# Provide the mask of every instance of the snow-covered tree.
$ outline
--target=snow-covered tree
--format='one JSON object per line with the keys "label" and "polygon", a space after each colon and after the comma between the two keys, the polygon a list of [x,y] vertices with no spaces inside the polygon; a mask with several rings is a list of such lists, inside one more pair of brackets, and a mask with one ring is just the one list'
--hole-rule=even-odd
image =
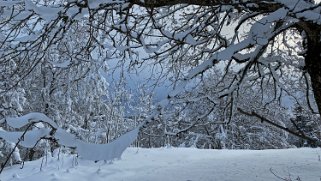
{"label": "snow-covered tree", "polygon": [[[293,118],[290,119],[291,123],[292,123],[291,128],[292,129],[297,131],[304,135],[307,135],[312,138],[318,138],[320,139],[321,134],[320,129],[320,125],[318,120],[320,119],[319,116],[311,114],[309,111],[300,106],[296,106],[295,108],[294,106],[294,113]],[[291,136],[293,137],[290,137],[290,143],[300,147],[305,146],[317,146],[313,143],[309,142],[309,140],[299,139],[295,137]]]}
{"label": "snow-covered tree", "polygon": [[[9,0],[0,2],[0,69],[6,69],[1,79],[0,95],[10,94],[16,97],[5,101],[7,107],[16,106],[19,112],[25,95],[37,105],[39,97],[33,95],[31,85],[38,84],[33,92],[38,92],[42,99],[38,110],[57,117],[60,126],[67,125],[69,130],[78,130],[70,127],[70,121],[89,129],[90,119],[102,119],[101,113],[111,108],[100,102],[103,95],[99,90],[91,91],[92,86],[103,84],[100,80],[98,72],[105,62],[116,61],[118,65],[127,64],[132,68],[140,67],[144,64],[161,67],[164,74],[170,74],[174,89],[147,117],[147,124],[153,120],[171,120],[161,129],[165,135],[176,134],[177,130],[171,130],[171,125],[181,123],[183,117],[176,117],[178,109],[181,114],[192,115],[187,126],[207,118],[219,104],[224,106],[224,112],[219,115],[227,124],[238,113],[260,116],[268,114],[265,110],[257,114],[257,106],[248,107],[243,101],[247,90],[260,88],[262,108],[272,105],[278,99],[288,96],[299,102],[293,89],[305,88],[305,101],[312,113],[319,113],[321,109],[321,63],[320,59],[321,35],[321,5],[319,1],[307,0],[271,0],[267,1],[251,0],[211,0],[207,1],[191,0],[130,0],[108,1],[95,0],[55,1],[28,0],[22,1]],[[217,137],[221,139],[220,145],[226,145],[227,127],[220,126]],[[213,84],[215,90],[207,90],[206,84],[216,70],[223,70],[217,73]],[[182,107],[174,105],[181,104],[190,106],[187,111],[181,111]],[[31,77],[37,77],[38,83],[27,80]],[[20,87],[31,82],[27,90]],[[86,82],[90,85],[78,84],[78,80]],[[80,105],[89,103],[87,110]],[[281,129],[286,127],[273,124]],[[302,80],[306,85],[300,87]],[[269,92],[275,92],[272,97]],[[72,100],[75,95],[78,100]],[[199,133],[194,138],[199,139]]]}
{"label": "snow-covered tree", "polygon": [[[54,59],[53,61],[65,64],[80,61],[93,61],[100,55],[106,59],[113,57],[122,60],[129,59],[131,65],[139,65],[149,59],[153,59],[157,63],[164,63],[168,69],[176,73],[176,77],[181,79],[179,87],[168,96],[175,97],[190,80],[223,63],[234,67],[235,78],[224,87],[223,94],[227,95],[237,90],[244,80],[246,75],[255,70],[258,76],[263,77],[267,74],[271,74],[276,84],[280,87],[283,83],[278,77],[283,71],[278,66],[288,66],[290,70],[295,70],[308,73],[317,108],[321,107],[319,50],[320,44],[320,3],[308,0],[300,0],[296,2],[275,0],[269,1],[221,1],[217,0],[207,1],[181,0],[167,1],[141,0],[103,1],[94,0],[68,1],[6,1],[1,3],[1,61],[6,62],[15,57],[20,57],[20,65],[24,65],[24,69],[19,69],[16,73],[20,73],[24,78],[47,56],[54,46],[58,49],[64,49],[67,59]],[[78,38],[68,38],[76,32],[82,32]],[[80,41],[85,43],[69,47],[74,41]],[[295,59],[286,60],[287,55],[296,55]],[[140,52],[144,50],[149,55],[143,56]],[[22,80],[17,78],[16,83]]]}

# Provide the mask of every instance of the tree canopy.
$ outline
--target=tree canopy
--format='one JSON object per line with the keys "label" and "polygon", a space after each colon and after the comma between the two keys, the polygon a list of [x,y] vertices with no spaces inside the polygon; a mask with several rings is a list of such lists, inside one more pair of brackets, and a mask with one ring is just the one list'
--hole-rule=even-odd
{"label": "tree canopy", "polygon": [[[145,0],[101,1],[97,0],[71,1],[1,1],[1,61],[3,65],[15,57],[23,67],[15,71],[14,74],[20,74],[20,78],[14,78],[12,87],[29,75],[33,68],[42,61],[49,61],[53,64],[66,63],[72,65],[82,62],[93,61],[99,59],[129,59],[132,66],[138,65],[148,60],[158,63],[168,62],[170,68],[183,73],[182,82],[192,79],[215,66],[219,62],[226,62],[230,65],[239,64],[240,69],[235,72],[235,80],[230,83],[228,94],[236,90],[238,86],[251,69],[257,69],[258,76],[263,77],[267,74],[272,76],[277,85],[282,85],[278,75],[280,71],[279,65],[286,65],[310,74],[311,84],[318,107],[320,110],[320,63],[319,59],[320,31],[320,4],[313,1],[304,0],[292,1],[275,0],[267,1],[237,1],[219,0],[201,1],[187,0],[163,1]],[[286,60],[289,54],[297,57],[290,60]],[[143,57],[140,52],[143,51],[149,55]],[[302,58],[304,63],[298,63]],[[267,55],[271,57],[267,62]],[[175,96],[176,92],[170,95]]]}

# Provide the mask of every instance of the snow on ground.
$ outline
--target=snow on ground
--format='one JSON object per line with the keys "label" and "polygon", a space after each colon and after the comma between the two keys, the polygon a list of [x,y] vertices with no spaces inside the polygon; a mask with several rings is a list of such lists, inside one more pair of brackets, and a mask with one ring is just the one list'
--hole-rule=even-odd
{"label": "snow on ground", "polygon": [[[161,148],[153,149],[129,148],[124,153],[121,160],[114,161],[113,163],[106,163],[102,161],[95,163],[92,161],[82,160],[70,155],[60,155],[59,159],[51,157],[47,159],[42,159],[30,162],[26,162],[22,170],[18,164],[12,167],[6,168],[0,176],[1,181],[13,180],[40,181],[74,181],[122,181],[207,181],[266,181],[288,179],[288,180],[317,181],[321,181],[321,160],[320,162],[321,149],[304,148],[300,149],[268,150],[203,150],[192,148]],[[43,167],[40,172],[40,165],[43,160]]]}

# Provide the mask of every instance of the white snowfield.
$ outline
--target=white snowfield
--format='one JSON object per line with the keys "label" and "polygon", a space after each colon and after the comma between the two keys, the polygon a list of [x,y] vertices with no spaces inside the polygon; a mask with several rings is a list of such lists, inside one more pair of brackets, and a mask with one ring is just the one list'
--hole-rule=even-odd
{"label": "white snowfield", "polygon": [[[203,150],[192,148],[162,148],[154,149],[128,148],[124,153],[121,159],[108,164],[102,161],[95,163],[92,161],[77,159],[73,156],[67,155],[60,155],[60,160],[56,157],[48,157],[48,159],[42,159],[30,162],[26,162],[22,170],[18,164],[12,167],[6,168],[0,176],[1,181],[17,180],[22,181],[96,181],[253,181],[264,181],[283,180],[294,181],[298,180],[303,181],[320,181],[321,177],[321,163],[320,158],[321,152],[321,148],[313,149],[309,148],[295,149],[273,150]],[[43,160],[42,170],[40,172],[40,167]]]}

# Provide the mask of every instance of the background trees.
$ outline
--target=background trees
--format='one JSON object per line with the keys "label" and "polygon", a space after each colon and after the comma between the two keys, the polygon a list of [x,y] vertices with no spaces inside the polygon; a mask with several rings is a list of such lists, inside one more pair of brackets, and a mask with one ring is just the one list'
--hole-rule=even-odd
{"label": "background trees", "polygon": [[[320,3],[308,0],[288,1],[260,1],[256,0],[244,1],[213,0],[209,1],[179,0],[169,1],[139,0],[103,1],[96,0],[64,1],[45,1],[27,0],[22,2],[18,1],[1,1],[0,18],[0,57],[1,71],[0,88],[2,117],[23,114],[30,111],[41,111],[53,118],[59,125],[76,134],[83,132],[79,137],[94,142],[107,142],[111,137],[115,137],[138,122],[146,121],[147,128],[141,132],[143,146],[183,145],[213,148],[236,148],[286,147],[290,145],[286,131],[293,128],[296,135],[306,138],[307,134],[295,127],[300,125],[290,120],[286,109],[295,104],[302,107],[318,120],[315,124],[320,125],[321,94],[320,31],[321,33]],[[171,81],[173,89],[164,100],[155,106],[154,110],[137,114],[135,123],[129,123],[135,116],[127,116],[121,104],[125,94],[108,93],[108,85],[102,75],[109,69],[108,62],[114,67],[120,67],[124,70],[134,72],[145,66],[157,73],[155,85],[163,78]],[[307,135],[315,144],[319,144],[319,134],[316,130],[314,135]],[[265,123],[258,123],[262,118],[266,118]],[[154,106],[147,106],[147,111]],[[97,141],[98,136],[103,140]]]}

